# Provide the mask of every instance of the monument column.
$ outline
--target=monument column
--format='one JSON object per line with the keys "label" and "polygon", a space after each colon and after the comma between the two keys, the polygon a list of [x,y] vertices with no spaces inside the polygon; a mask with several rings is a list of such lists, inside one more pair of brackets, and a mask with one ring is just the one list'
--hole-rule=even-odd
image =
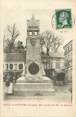
{"label": "monument column", "polygon": [[26,77],[27,80],[31,79],[32,81],[36,80],[40,80],[42,77],[42,75],[44,71],[43,72],[43,67],[41,61],[41,55],[40,50],[41,48],[39,34],[40,31],[39,26],[39,20],[36,20],[34,16],[31,16],[33,17],[29,20],[27,20],[27,31],[26,46],[26,51],[27,49],[26,54],[26,66],[27,70]]}

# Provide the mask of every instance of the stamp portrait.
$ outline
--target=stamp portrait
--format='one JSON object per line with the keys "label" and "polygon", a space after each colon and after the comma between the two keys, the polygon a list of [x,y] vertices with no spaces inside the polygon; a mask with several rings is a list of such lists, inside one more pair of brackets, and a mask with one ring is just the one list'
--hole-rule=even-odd
{"label": "stamp portrait", "polygon": [[56,28],[59,29],[68,28],[72,28],[72,18],[71,9],[60,9],[55,11],[56,19]]}

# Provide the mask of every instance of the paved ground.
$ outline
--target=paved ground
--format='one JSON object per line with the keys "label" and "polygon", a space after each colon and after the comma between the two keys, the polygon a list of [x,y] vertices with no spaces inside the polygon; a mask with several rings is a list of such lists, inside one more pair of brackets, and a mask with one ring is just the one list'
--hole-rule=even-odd
{"label": "paved ground", "polygon": [[[71,94],[69,90],[67,89],[69,89],[68,85],[63,85],[65,86],[54,86],[55,90],[54,92],[49,94],[50,95],[45,96],[47,95],[34,95],[33,98],[39,97],[44,98],[51,98],[49,99],[54,101],[55,99],[55,101],[64,102],[71,102]],[[14,92],[14,95],[5,95],[5,99],[7,100],[20,99],[24,99],[28,98],[26,99],[31,98],[30,93],[29,94],[27,90],[26,95],[23,96],[23,94],[22,96],[20,92]]]}

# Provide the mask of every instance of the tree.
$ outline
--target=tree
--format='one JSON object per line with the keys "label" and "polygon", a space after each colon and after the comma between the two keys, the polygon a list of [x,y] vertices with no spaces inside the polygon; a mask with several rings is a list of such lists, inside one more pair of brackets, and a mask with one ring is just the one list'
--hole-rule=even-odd
{"label": "tree", "polygon": [[18,41],[16,47],[16,51],[19,52],[25,52],[25,47],[23,46],[23,42],[22,41]]}
{"label": "tree", "polygon": [[20,49],[24,49],[24,47],[22,41],[18,41],[17,44],[17,48]]}
{"label": "tree", "polygon": [[45,45],[45,46],[47,50],[47,54],[49,54],[49,50],[51,50],[53,52],[57,52],[59,47],[61,46],[62,42],[61,38],[59,38],[59,37],[54,35],[51,31],[46,31],[42,33],[40,37],[41,41],[41,46]]}
{"label": "tree", "polygon": [[[17,29],[15,24],[13,24],[13,26],[8,25],[7,28],[8,38],[6,38],[6,41],[4,38],[4,42],[5,44],[6,42],[6,47],[4,43],[4,50],[6,52],[11,52],[12,50],[13,49],[14,49],[15,44],[14,46],[15,41],[19,35],[19,31]],[[5,36],[4,37],[5,39]]]}
{"label": "tree", "polygon": [[60,81],[64,81],[65,77],[65,73],[63,72],[59,72],[61,73],[57,73],[56,80]]}

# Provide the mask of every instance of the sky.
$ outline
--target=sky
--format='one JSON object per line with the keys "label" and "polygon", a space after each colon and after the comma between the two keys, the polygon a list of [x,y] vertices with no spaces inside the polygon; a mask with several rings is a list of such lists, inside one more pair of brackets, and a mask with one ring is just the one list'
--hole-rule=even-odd
{"label": "sky", "polygon": [[2,0],[2,15],[1,16],[2,20],[1,18],[2,23],[1,21],[2,27],[1,25],[3,35],[5,33],[7,29],[7,25],[13,25],[15,23],[18,30],[19,30],[20,34],[19,38],[18,36],[18,40],[24,41],[23,42],[25,45],[26,41],[27,33],[26,35],[27,27],[27,19],[29,19],[33,16],[31,15],[34,14],[36,18],[36,19],[40,20],[40,33],[45,32],[43,31],[49,30],[53,32],[55,34],[61,38],[62,38],[63,42],[63,45],[67,44],[70,40],[72,40],[73,35],[72,32],[74,30],[70,29],[58,30],[55,28],[56,23],[55,25],[55,17],[53,17],[55,14],[55,10],[57,9],[66,8],[66,7],[67,6],[67,8],[72,8],[74,4],[71,6],[69,1],[69,6],[67,2],[66,2],[66,6],[65,5],[63,5],[65,0],[64,1],[62,0],[56,0],[61,2],[51,2],[51,0],[32,0],[28,1],[24,0]]}

